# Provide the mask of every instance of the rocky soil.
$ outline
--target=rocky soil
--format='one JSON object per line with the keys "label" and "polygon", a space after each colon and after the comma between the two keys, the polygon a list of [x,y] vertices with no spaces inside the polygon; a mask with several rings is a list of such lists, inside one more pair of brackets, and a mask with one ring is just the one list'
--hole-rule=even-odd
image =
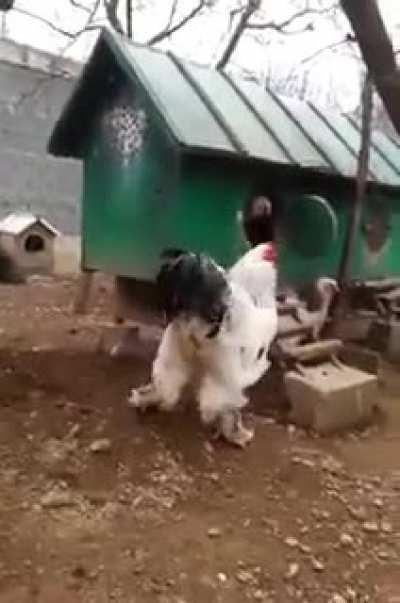
{"label": "rocky soil", "polygon": [[118,360],[98,351],[100,325],[109,315],[110,285],[105,281],[97,284],[90,316],[77,319],[70,312],[76,285],[72,280],[33,279],[29,284],[0,288],[0,596],[1,603],[108,603],[243,603],[247,601],[321,603],[365,602],[390,603],[400,602],[400,377],[394,368],[386,367],[382,376],[382,393],[388,418],[362,432],[322,440],[277,420],[272,410],[256,418],[256,441],[244,452],[208,440],[190,403],[174,414],[138,416],[124,404],[129,388],[142,382],[148,375],[150,358],[143,353],[135,359]]}

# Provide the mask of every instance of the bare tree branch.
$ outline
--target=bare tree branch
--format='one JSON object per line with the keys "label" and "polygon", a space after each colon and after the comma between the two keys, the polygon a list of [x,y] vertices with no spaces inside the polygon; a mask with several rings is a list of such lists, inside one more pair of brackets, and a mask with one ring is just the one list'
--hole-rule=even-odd
{"label": "bare tree branch", "polygon": [[323,47],[317,50],[313,53],[301,61],[301,65],[312,61],[318,58],[318,57],[326,52],[334,50],[346,44],[353,43],[356,41],[355,37],[351,35],[346,35],[344,38]]}
{"label": "bare tree branch", "polygon": [[117,13],[119,4],[119,0],[104,0],[104,5],[108,21],[115,30],[122,35],[125,35],[124,29],[118,17]]}
{"label": "bare tree branch", "polygon": [[102,26],[93,24],[92,22],[98,9],[100,5],[100,0],[96,0],[93,7],[90,12],[86,21],[85,25],[80,29],[74,32],[68,31],[60,27],[59,27],[49,20],[45,18],[20,8],[16,7],[14,10],[20,14],[24,15],[37,21],[42,23],[57,33],[66,37],[70,39],[74,43],[79,36],[86,32],[92,31],[100,28]]}
{"label": "bare tree branch", "polygon": [[249,20],[257,10],[259,10],[261,4],[261,0],[247,0],[247,4],[240,17],[229,42],[216,66],[217,69],[223,69],[230,60],[238,45],[242,36],[248,25]]}
{"label": "bare tree branch", "polygon": [[79,31],[74,34],[72,34],[68,42],[61,51],[58,56],[56,61],[52,64],[51,71],[38,79],[31,88],[19,95],[13,102],[9,104],[9,109],[13,112],[17,111],[24,103],[27,99],[33,99],[38,96],[44,86],[51,80],[57,77],[65,77],[66,73],[60,66],[62,59],[65,54],[84,32],[96,29],[100,26],[93,25],[93,20],[100,6],[101,0],[95,0],[94,4],[89,13],[85,24]]}
{"label": "bare tree branch", "polygon": [[89,13],[91,12],[91,9],[88,7],[81,4],[76,0],[69,0],[71,5],[74,7]]}
{"label": "bare tree branch", "polygon": [[169,37],[177,31],[182,28],[190,21],[196,17],[207,4],[206,0],[200,0],[198,4],[184,17],[173,26],[169,28],[167,27],[157,34],[151,37],[147,42],[148,45],[154,45],[158,43],[164,39]]}
{"label": "bare tree branch", "polygon": [[173,0],[171,7],[170,13],[167,24],[165,29],[168,30],[170,29],[173,23],[177,10],[179,0]]}
{"label": "bare tree branch", "polygon": [[14,11],[18,13],[29,17],[35,20],[44,24],[54,31],[60,34],[70,38],[74,38],[76,34],[72,32],[66,30],[57,26],[49,20],[45,18],[30,12],[24,9],[19,8],[15,6]]}
{"label": "bare tree branch", "polygon": [[341,5],[355,33],[362,56],[394,126],[398,133],[400,133],[400,70],[397,66],[393,47],[378,7],[376,0],[341,0]]}
{"label": "bare tree branch", "polygon": [[[293,22],[304,17],[307,17],[311,15],[323,15],[328,13],[338,8],[338,4],[335,3],[329,7],[321,9],[306,8],[299,11],[284,21],[277,23],[273,21],[265,22],[261,22],[247,23],[246,29],[272,29],[278,32],[283,33],[292,33],[290,32],[286,32],[286,28],[293,24]],[[309,25],[304,29],[310,28],[310,23]]]}

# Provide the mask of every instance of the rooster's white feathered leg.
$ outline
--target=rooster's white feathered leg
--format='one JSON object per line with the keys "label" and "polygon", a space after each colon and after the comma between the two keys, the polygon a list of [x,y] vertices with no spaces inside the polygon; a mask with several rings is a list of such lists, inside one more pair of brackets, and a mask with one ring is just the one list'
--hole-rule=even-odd
{"label": "rooster's white feathered leg", "polygon": [[212,375],[208,374],[204,378],[199,391],[199,402],[201,418],[204,424],[209,425],[214,425],[216,429],[216,437],[221,436],[230,443],[243,447],[253,438],[253,432],[245,428],[242,422],[240,409],[244,407],[248,401],[240,390],[229,385],[221,379],[221,374],[217,375]]}
{"label": "rooster's white feathered leg", "polygon": [[183,389],[190,379],[192,372],[189,354],[186,358],[179,331],[175,325],[171,323],[164,332],[152,369],[152,378],[149,384],[135,389],[132,389],[128,401],[128,405],[138,409],[145,410],[151,407],[157,407],[161,410],[166,411],[170,411],[174,409],[180,398]]}

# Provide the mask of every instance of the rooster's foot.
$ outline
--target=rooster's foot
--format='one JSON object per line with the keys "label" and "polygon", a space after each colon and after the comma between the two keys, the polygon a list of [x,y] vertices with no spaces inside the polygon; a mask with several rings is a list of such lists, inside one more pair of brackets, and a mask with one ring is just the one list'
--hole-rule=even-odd
{"label": "rooster's foot", "polygon": [[128,398],[127,402],[129,407],[134,408],[140,411],[144,412],[150,408],[159,407],[159,399],[156,394],[153,384],[148,384],[137,388],[132,389]]}
{"label": "rooster's foot", "polygon": [[238,447],[245,448],[251,441],[254,437],[254,430],[249,429],[244,426],[242,421],[241,412],[234,410],[236,411],[228,411],[223,414],[220,419],[219,434],[221,436],[228,442]]}

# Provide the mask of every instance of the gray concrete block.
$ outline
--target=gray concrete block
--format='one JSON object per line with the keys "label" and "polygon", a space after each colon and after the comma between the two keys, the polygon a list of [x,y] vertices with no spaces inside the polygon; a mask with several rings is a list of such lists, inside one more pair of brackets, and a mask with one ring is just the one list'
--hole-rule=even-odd
{"label": "gray concrete block", "polygon": [[317,366],[304,367],[302,374],[294,371],[289,372],[283,377],[287,394],[292,406],[291,419],[295,424],[307,428],[311,428],[321,434],[327,434],[368,424],[372,417],[374,409],[379,403],[378,381],[377,377],[354,368],[343,365],[339,367],[330,362],[326,362]]}
{"label": "gray concrete block", "polygon": [[348,365],[359,369],[368,373],[378,375],[381,367],[381,357],[380,353],[360,345],[353,343],[346,343],[339,353],[339,357],[341,361]]}
{"label": "gray concrete block", "polygon": [[373,349],[381,353],[386,360],[390,362],[396,363],[400,362],[400,321],[395,319],[392,320],[378,319],[372,323],[368,336],[368,343]]}

